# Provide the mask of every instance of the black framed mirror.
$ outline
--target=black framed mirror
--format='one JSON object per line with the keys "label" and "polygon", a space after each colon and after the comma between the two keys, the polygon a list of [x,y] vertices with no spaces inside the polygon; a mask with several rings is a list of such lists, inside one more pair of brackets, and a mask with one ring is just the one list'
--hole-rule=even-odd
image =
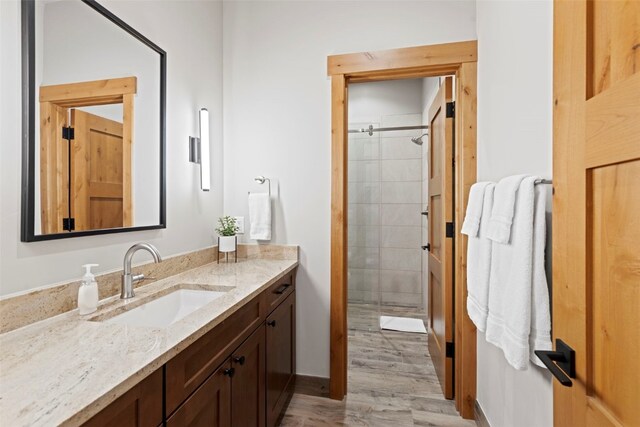
{"label": "black framed mirror", "polygon": [[166,52],[94,0],[22,0],[22,100],[23,106],[21,241],[27,242],[103,234],[166,228]]}

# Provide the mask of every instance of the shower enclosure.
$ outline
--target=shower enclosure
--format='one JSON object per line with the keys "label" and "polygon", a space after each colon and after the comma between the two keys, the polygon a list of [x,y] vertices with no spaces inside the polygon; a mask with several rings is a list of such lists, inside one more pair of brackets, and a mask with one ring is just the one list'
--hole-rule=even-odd
{"label": "shower enclosure", "polygon": [[379,315],[398,308],[423,309],[425,301],[422,268],[422,254],[425,201],[424,173],[427,144],[421,144],[426,138],[421,113],[382,117],[379,123],[350,123],[348,138],[348,291],[349,310],[359,310],[356,316],[350,316],[349,329],[379,330]]}

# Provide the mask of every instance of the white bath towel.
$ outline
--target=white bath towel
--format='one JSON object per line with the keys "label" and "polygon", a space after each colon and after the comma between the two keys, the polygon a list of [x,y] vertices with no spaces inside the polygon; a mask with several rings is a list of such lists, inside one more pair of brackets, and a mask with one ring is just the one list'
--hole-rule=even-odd
{"label": "white bath towel", "polygon": [[511,232],[516,200],[516,194],[522,181],[527,175],[513,175],[505,178],[499,181],[494,192],[494,204],[492,209],[490,225],[489,226],[487,237],[492,240],[499,243],[509,243]]}
{"label": "white bath towel", "polygon": [[[470,189],[469,198],[464,221],[461,229],[461,233],[471,237],[477,236],[483,211],[483,202],[485,194],[485,188],[489,185],[494,183],[486,182],[479,182],[472,185]],[[491,212],[487,212],[487,216],[489,216]]]}
{"label": "white bath towel", "polygon": [[[517,192],[510,241],[505,244],[492,242],[492,252],[486,332],[485,336],[487,341],[502,349],[508,363],[516,369],[521,370],[527,369],[530,354],[529,341],[532,311],[533,247],[534,201],[534,185],[535,177],[527,177],[522,180]],[[497,186],[494,201],[494,212],[497,201]]]}
{"label": "white bath towel", "polygon": [[551,320],[549,290],[545,270],[546,224],[546,185],[534,185],[535,198],[534,203],[533,247],[531,320],[529,341],[530,351],[530,360],[539,366],[544,367],[543,363],[534,355],[534,350],[552,350],[551,329]]}
{"label": "white bath towel", "polygon": [[248,198],[249,204],[250,228],[250,238],[257,240],[271,240],[271,204],[270,195],[267,193],[250,193]]}
{"label": "white bath towel", "polygon": [[[471,188],[465,221],[465,225],[470,214],[474,216],[469,223],[468,232],[474,233],[476,218],[478,222],[477,232],[473,234],[466,234],[464,225],[462,233],[468,235],[467,260],[467,311],[469,316],[479,330],[483,332],[486,330],[486,322],[488,310],[488,302],[491,256],[492,242],[486,238],[486,232],[489,224],[495,187],[495,183],[478,183]],[[479,210],[475,205],[472,209],[472,203],[477,204],[479,200],[480,204]]]}

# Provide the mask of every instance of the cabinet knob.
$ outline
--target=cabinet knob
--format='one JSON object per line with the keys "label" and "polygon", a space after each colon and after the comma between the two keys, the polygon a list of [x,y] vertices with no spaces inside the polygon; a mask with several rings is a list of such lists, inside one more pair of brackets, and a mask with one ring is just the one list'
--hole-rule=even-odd
{"label": "cabinet knob", "polygon": [[242,356],[238,357],[234,357],[233,360],[234,362],[239,364],[242,365],[245,363],[245,356]]}
{"label": "cabinet knob", "polygon": [[233,368],[228,368],[223,371],[223,375],[231,377],[234,375],[235,371],[235,369]]}
{"label": "cabinet knob", "polygon": [[276,321],[274,320],[270,320],[272,321],[267,321],[267,325],[273,327],[277,326],[276,325]]}

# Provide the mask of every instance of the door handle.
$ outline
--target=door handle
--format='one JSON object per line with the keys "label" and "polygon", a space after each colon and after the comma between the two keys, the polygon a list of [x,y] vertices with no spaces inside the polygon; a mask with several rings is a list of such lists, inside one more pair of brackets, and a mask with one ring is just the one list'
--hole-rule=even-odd
{"label": "door handle", "polygon": [[245,362],[245,356],[242,356],[238,357],[234,357],[233,361],[239,364],[239,365],[243,365]]}
{"label": "door handle", "polygon": [[534,352],[537,357],[538,357],[554,376],[563,386],[570,387],[572,386],[572,382],[570,378],[575,378],[575,351],[560,339],[556,339],[556,351],[536,350]]}
{"label": "door handle", "polygon": [[422,250],[425,250],[430,251],[431,246],[430,246],[429,242],[428,244],[421,246]]}
{"label": "door handle", "polygon": [[270,320],[272,321],[267,321],[267,325],[273,327],[277,326],[276,325],[276,321],[274,320]]}

